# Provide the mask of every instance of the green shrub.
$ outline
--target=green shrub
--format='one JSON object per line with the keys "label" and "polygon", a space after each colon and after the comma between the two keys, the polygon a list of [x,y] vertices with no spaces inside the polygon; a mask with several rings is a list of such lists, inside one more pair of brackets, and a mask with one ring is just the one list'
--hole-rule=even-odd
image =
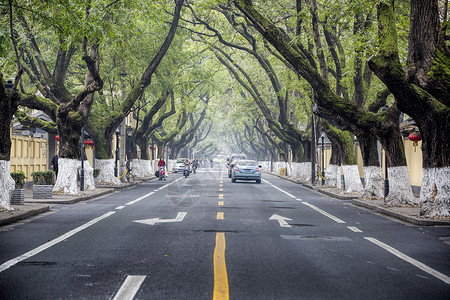
{"label": "green shrub", "polygon": [[52,185],[54,184],[54,180],[55,172],[51,170],[47,170],[49,171],[42,171],[32,172],[31,174],[33,181],[34,184],[39,185]]}
{"label": "green shrub", "polygon": [[93,176],[94,178],[98,178],[98,177],[100,173],[100,169],[98,168],[94,168],[93,172]]}
{"label": "green shrub", "polygon": [[26,177],[24,172],[20,170],[16,172],[11,172],[10,174],[13,179],[15,182],[15,188],[18,189],[22,189],[24,185]]}

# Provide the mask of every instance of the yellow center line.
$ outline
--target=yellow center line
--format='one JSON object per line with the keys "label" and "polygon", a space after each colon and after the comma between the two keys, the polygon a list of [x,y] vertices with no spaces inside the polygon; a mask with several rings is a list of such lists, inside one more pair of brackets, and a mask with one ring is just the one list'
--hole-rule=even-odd
{"label": "yellow center line", "polygon": [[226,246],[225,239],[225,234],[222,232],[218,232],[216,235],[216,244],[214,252],[214,283],[213,300],[229,300],[229,289],[225,258],[225,250]]}
{"label": "yellow center line", "polygon": [[225,205],[224,204],[224,201],[218,201],[218,205],[221,206]]}
{"label": "yellow center line", "polygon": [[219,191],[223,191],[223,188],[220,188]]}
{"label": "yellow center line", "polygon": [[223,199],[223,194],[219,194],[219,199]]}
{"label": "yellow center line", "polygon": [[223,184],[218,185],[221,187],[223,187]]}
{"label": "yellow center line", "polygon": [[220,220],[224,219],[224,212],[217,212],[217,218],[215,219]]}

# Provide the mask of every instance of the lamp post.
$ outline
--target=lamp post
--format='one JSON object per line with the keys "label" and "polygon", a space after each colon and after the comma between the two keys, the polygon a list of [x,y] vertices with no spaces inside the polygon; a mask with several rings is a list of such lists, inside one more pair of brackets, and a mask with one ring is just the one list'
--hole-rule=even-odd
{"label": "lamp post", "polygon": [[117,177],[118,177],[118,168],[119,150],[119,140],[120,128],[120,124],[115,131],[116,135],[116,142],[115,159],[114,176]]}
{"label": "lamp post", "polygon": [[80,181],[80,190],[83,191],[84,191],[84,152],[85,148],[84,139],[84,126],[82,126],[81,133],[81,162]]}
{"label": "lamp post", "polygon": [[127,164],[127,168],[130,172],[131,168],[130,162],[131,160],[131,151],[132,153],[131,144],[131,140],[133,129],[131,126],[128,126],[126,129],[127,139],[126,144]]}
{"label": "lamp post", "polygon": [[322,131],[321,134],[322,150],[321,160],[322,162],[322,185],[325,185],[325,170],[324,165],[325,161],[324,156],[324,144],[325,132]]}

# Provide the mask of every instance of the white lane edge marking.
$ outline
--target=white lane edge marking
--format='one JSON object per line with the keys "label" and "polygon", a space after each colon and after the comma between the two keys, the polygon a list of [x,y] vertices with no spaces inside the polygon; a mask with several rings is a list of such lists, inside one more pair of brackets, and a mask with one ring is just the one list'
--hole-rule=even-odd
{"label": "white lane edge marking", "polygon": [[145,279],[147,277],[144,275],[128,275],[126,279],[119,290],[114,298],[114,300],[128,300],[128,299],[132,300],[138,291],[141,285]]}
{"label": "white lane edge marking", "polygon": [[142,200],[147,197],[151,196],[152,195],[156,192],[163,189],[176,182],[182,179],[184,177],[181,177],[174,181],[163,186],[158,189],[153,191],[153,192],[148,193],[136,199],[125,204],[126,206],[131,205],[136,203]]}
{"label": "white lane edge marking", "polygon": [[310,207],[318,212],[331,219],[338,223],[345,224],[346,222],[330,214],[315,206],[307,202],[301,202],[304,204]]}
{"label": "white lane edge marking", "polygon": [[431,275],[439,279],[449,285],[450,285],[450,277],[426,265],[421,262],[414,259],[394,248],[374,238],[370,237],[363,237],[367,240],[371,242],[393,254],[398,257],[422,270]]}
{"label": "white lane edge marking", "polygon": [[114,209],[119,210],[120,210],[126,207],[124,206],[119,206]]}
{"label": "white lane edge marking", "polygon": [[347,228],[354,232],[359,233],[364,232],[356,227],[348,226],[347,226]]}
{"label": "white lane edge marking", "polygon": [[289,193],[278,187],[266,180],[262,179],[262,181],[270,185],[276,189],[284,193],[290,197],[296,199],[297,197]]}
{"label": "white lane edge marking", "polygon": [[136,199],[125,204],[127,206],[134,204],[142,200],[147,197],[148,197],[155,193],[156,192],[151,192],[149,193],[148,193]]}
{"label": "white lane edge marking", "polygon": [[44,244],[36,248],[6,262],[0,265],[0,272],[2,272],[22,261],[27,259],[49,248],[70,237],[83,230],[104,219],[110,216],[116,212],[111,211],[84,224]]}

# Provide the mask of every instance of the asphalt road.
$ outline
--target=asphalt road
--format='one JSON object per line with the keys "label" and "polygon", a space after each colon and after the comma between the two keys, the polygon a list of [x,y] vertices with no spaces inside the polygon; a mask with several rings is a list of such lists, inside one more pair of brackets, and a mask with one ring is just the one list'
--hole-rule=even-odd
{"label": "asphalt road", "polygon": [[0,227],[0,299],[229,299],[342,299],[450,299],[450,246],[438,238],[450,235],[450,227],[420,227],[403,224],[353,206],[348,202],[327,197],[290,182],[264,174],[262,183],[246,182],[231,183],[224,170],[201,169],[187,179],[178,174],[171,174],[167,181],[153,181],[87,202],[62,206],[54,206],[51,212],[14,225]]}

